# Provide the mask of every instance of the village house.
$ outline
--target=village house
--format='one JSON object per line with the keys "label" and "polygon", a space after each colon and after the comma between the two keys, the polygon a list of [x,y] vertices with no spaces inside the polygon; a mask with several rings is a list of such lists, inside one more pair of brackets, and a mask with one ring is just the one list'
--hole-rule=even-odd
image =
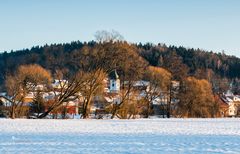
{"label": "village house", "polygon": [[230,117],[235,117],[239,115],[240,101],[240,97],[239,95],[235,95],[229,90],[221,96],[221,100],[226,104],[228,105],[227,115],[226,113],[226,115]]}
{"label": "village house", "polygon": [[217,115],[215,116],[220,117],[228,117],[229,115],[229,107],[228,103],[224,102],[220,96],[218,95],[214,95],[215,102],[219,105],[219,111]]}

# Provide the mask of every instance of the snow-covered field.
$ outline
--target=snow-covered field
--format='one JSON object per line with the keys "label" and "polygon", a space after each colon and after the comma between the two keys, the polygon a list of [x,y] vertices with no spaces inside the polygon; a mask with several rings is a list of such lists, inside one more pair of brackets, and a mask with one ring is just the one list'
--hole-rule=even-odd
{"label": "snow-covered field", "polygon": [[19,119],[15,120],[7,119],[0,119],[0,153],[24,153],[22,154],[31,153],[95,153],[152,153],[217,153],[240,153],[240,119],[150,119],[128,120],[43,120],[35,120]]}

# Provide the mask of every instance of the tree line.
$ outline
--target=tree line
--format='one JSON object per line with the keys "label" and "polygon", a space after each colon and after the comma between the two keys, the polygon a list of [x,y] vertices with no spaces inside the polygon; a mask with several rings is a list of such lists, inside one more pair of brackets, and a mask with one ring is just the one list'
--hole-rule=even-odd
{"label": "tree line", "polygon": [[[215,94],[220,94],[230,88],[238,94],[240,85],[239,77],[240,59],[236,57],[226,55],[203,51],[199,49],[188,49],[183,47],[167,46],[163,44],[154,45],[149,43],[145,44],[132,44],[119,39],[118,34],[112,34],[111,36],[97,35],[98,41],[85,42],[83,43],[79,41],[65,44],[60,44],[46,45],[42,47],[37,46],[32,48],[9,53],[5,52],[0,55],[0,75],[1,91],[6,91],[10,97],[6,98],[12,104],[7,109],[8,115],[12,118],[27,116],[31,113],[38,113],[36,118],[44,118],[50,113],[61,112],[63,116],[66,114],[66,102],[73,100],[79,99],[80,93],[82,99],[79,113],[85,118],[89,116],[94,97],[103,95],[104,84],[104,80],[110,72],[116,69],[120,76],[121,83],[120,102],[107,106],[105,111],[113,118],[133,118],[139,114],[147,117],[153,113],[152,102],[163,95],[163,93],[167,93],[168,105],[162,105],[168,116],[185,117],[217,117],[219,110],[219,106],[214,97]],[[35,91],[33,104],[29,107],[24,106],[24,100],[26,95],[31,91]],[[143,80],[150,83],[148,89],[138,89],[134,88],[135,82]],[[56,89],[51,84],[54,78],[64,82]],[[42,99],[43,92],[53,92],[54,97],[47,99]],[[177,81],[180,83],[178,88],[174,90],[172,86],[172,81]],[[140,99],[136,99],[139,94],[144,91],[145,96]],[[39,90],[37,85],[43,85],[43,89]],[[173,99],[176,103],[173,107],[171,103]]]}
{"label": "tree line", "polygon": [[[214,87],[215,92],[220,92],[226,89],[231,82],[233,83],[233,89],[236,94],[239,90],[239,82],[240,74],[239,70],[240,66],[240,59],[233,56],[228,56],[223,53],[218,53],[208,52],[198,49],[188,49],[183,47],[167,46],[163,44],[154,45],[149,43],[144,44],[138,43],[140,44],[132,44],[129,46],[135,47],[134,52],[141,57],[151,66],[155,66],[162,67],[170,71],[176,80],[189,75],[194,76],[199,79],[205,79],[209,80]],[[36,46],[29,49],[25,49],[17,51],[6,52],[0,53],[0,80],[1,90],[4,90],[4,83],[6,75],[12,73],[18,66],[26,64],[31,64],[35,63],[40,65],[47,69],[53,71],[60,68],[65,68],[74,73],[78,68],[79,63],[88,63],[86,55],[86,48],[90,48],[100,44],[96,41],[84,42],[77,41],[64,44],[56,44],[41,46]],[[90,51],[92,55],[101,53],[93,53],[96,51]],[[210,81],[213,77],[215,82]],[[102,54],[97,56],[103,56]]]}

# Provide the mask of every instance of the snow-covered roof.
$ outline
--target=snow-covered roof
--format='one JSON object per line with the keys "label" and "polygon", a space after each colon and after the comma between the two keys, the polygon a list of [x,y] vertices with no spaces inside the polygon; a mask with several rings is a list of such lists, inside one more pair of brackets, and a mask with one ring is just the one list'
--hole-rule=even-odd
{"label": "snow-covered roof", "polygon": [[134,84],[134,86],[149,86],[150,82],[149,81],[139,80],[140,81],[135,81]]}

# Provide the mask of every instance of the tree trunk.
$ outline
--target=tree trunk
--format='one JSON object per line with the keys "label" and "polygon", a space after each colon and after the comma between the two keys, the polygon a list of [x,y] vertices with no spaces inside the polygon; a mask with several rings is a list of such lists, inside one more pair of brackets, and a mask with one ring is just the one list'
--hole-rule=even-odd
{"label": "tree trunk", "polygon": [[146,118],[149,118],[149,114],[150,110],[149,112],[150,108],[150,103],[148,101],[147,108],[147,113]]}
{"label": "tree trunk", "polygon": [[15,109],[16,109],[15,105],[12,105],[11,112],[11,116],[9,116],[13,119],[15,119],[15,115],[16,117],[15,113]]}
{"label": "tree trunk", "polygon": [[149,101],[147,105],[147,113],[146,118],[149,118],[150,114],[152,110],[152,101]]}
{"label": "tree trunk", "polygon": [[91,95],[88,100],[86,102],[83,108],[83,116],[82,114],[83,119],[87,119],[89,116],[90,109]]}
{"label": "tree trunk", "polygon": [[111,118],[112,120],[116,115],[118,106],[116,105],[114,105]]}

